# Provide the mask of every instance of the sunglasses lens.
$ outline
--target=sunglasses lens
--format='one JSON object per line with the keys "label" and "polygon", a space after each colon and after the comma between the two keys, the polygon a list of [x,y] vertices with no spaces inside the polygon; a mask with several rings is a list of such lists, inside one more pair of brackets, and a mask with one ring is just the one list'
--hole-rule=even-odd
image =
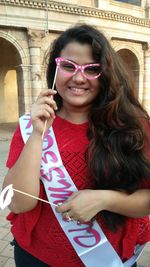
{"label": "sunglasses lens", "polygon": [[87,66],[84,70],[84,72],[88,79],[89,78],[93,78],[100,74],[101,71],[100,66]]}
{"label": "sunglasses lens", "polygon": [[71,74],[75,72],[75,66],[70,62],[64,60],[60,62],[60,68],[63,72],[70,73]]}

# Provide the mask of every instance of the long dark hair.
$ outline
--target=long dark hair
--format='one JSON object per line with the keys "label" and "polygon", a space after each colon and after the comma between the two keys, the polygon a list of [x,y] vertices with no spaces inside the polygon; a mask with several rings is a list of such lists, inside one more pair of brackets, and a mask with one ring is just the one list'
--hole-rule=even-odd
{"label": "long dark hair", "polygon": [[[75,41],[84,44],[90,44],[93,52],[93,58],[102,65],[102,74],[99,79],[100,81],[100,92],[93,103],[89,115],[89,121],[90,125],[89,134],[90,142],[88,150],[88,160],[91,173],[95,180],[96,189],[106,189],[122,191],[132,193],[140,187],[143,177],[150,178],[150,162],[145,155],[145,151],[144,147],[146,142],[145,125],[149,123],[149,117],[147,113],[141,105],[135,95],[135,87],[131,75],[127,70],[118,54],[113,49],[104,35],[96,29],[88,25],[77,25],[61,34],[54,42],[51,48],[48,68],[47,69],[47,79],[48,87],[51,89],[56,66],[55,62],[55,58],[59,56],[63,48],[69,43]],[[106,223],[112,230],[116,230],[119,225],[122,225],[125,220],[124,216],[107,211],[103,211],[99,213],[103,216]],[[56,99],[59,109],[62,102],[61,98],[57,93]]]}

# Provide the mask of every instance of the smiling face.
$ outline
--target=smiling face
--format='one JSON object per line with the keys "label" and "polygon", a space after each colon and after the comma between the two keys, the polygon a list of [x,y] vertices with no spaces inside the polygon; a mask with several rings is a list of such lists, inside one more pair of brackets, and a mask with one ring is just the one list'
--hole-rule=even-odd
{"label": "smiling face", "polygon": [[[78,70],[73,76],[67,76],[58,68],[57,76],[56,81],[56,87],[59,94],[62,98],[63,103],[62,107],[71,108],[76,108],[80,109],[85,108],[90,108],[91,104],[98,94],[100,89],[100,83],[98,79],[98,78],[90,80],[85,77],[81,71],[82,70]],[[92,49],[90,45],[86,44],[81,44],[77,42],[72,42],[66,45],[66,46],[61,52],[60,56],[69,60],[79,65],[84,65],[92,63],[98,63],[96,62],[95,62],[92,56]]]}

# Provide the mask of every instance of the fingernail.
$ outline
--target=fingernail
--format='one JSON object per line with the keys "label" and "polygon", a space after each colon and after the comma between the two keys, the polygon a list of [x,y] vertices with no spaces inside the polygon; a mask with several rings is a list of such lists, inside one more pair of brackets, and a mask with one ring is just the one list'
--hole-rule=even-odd
{"label": "fingernail", "polygon": [[62,202],[61,202],[56,205],[58,206],[62,205]]}

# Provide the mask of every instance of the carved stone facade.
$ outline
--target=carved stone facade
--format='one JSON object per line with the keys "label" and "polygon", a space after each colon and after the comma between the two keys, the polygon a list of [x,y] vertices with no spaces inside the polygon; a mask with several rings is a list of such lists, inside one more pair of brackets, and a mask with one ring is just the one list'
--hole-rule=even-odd
{"label": "carved stone facade", "polygon": [[46,66],[45,58],[51,42],[57,37],[59,33],[63,31],[67,28],[77,23],[88,23],[100,29],[111,42],[114,48],[122,57],[126,62],[128,66],[135,76],[137,90],[136,92],[141,102],[147,109],[150,113],[150,10],[150,0],[141,0],[141,6],[132,5],[113,0],[65,0],[50,1],[10,0],[0,0],[0,51],[3,53],[0,53],[0,122],[12,122],[17,121],[19,116],[30,109],[30,105],[35,99],[37,95],[42,89],[46,88],[45,74]]}

